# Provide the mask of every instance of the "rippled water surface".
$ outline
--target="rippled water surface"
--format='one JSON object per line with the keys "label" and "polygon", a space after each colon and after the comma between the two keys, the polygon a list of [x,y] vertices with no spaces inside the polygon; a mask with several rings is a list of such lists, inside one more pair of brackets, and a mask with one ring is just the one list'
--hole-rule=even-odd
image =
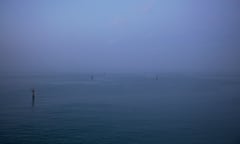
{"label": "rippled water surface", "polygon": [[[0,144],[12,143],[21,144],[39,144],[44,143],[59,144],[63,143],[90,144],[148,144],[152,143],[157,144],[176,144],[180,143],[189,144],[240,144],[240,77],[232,76],[220,76],[172,75],[159,75],[157,81],[154,75],[114,74],[96,74],[92,81],[89,74],[68,74],[64,75],[30,75],[32,76],[21,75],[1,76],[0,85]],[[33,86],[36,90],[35,103],[32,105],[32,98],[31,89]]]}

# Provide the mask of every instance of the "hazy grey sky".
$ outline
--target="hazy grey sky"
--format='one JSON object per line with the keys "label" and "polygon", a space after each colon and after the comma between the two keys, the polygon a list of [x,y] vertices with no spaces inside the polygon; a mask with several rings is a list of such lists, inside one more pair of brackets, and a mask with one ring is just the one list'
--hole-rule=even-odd
{"label": "hazy grey sky", "polygon": [[159,71],[204,72],[204,71],[223,72],[227,71],[234,72],[240,72],[240,0],[1,0],[0,3],[0,72],[27,71],[46,72],[77,71],[75,72],[88,71],[139,71],[146,72],[150,71],[155,72]]}

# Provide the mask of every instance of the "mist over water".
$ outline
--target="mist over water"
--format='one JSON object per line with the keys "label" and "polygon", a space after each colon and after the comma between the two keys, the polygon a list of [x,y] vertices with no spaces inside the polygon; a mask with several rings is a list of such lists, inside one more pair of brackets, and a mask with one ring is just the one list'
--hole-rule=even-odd
{"label": "mist over water", "polygon": [[0,64],[1,72],[113,72],[232,72],[239,73],[240,68],[239,63],[240,53],[239,48],[240,44],[239,29],[240,21],[239,2],[235,0],[204,0],[200,1],[184,0],[179,1],[175,0],[137,0],[129,1],[125,0],[121,1],[99,1],[95,0],[91,1],[84,0],[78,1],[67,1],[63,0],[57,1],[52,0],[48,1],[33,1],[27,0],[19,2],[19,1],[12,0],[10,1],[1,1],[0,12],[1,23],[0,27],[1,33]]}
{"label": "mist over water", "polygon": [[240,138],[240,67],[239,63],[240,59],[240,2],[236,0],[203,0],[199,1],[185,0],[123,0],[119,1],[79,0],[41,0],[37,1],[27,0],[20,1],[14,0],[1,0],[0,5],[0,144],[39,143],[60,143],[107,144],[111,143],[120,144],[136,144],[159,143],[174,144],[179,143],[190,144],[194,143],[205,144],[240,144]]}

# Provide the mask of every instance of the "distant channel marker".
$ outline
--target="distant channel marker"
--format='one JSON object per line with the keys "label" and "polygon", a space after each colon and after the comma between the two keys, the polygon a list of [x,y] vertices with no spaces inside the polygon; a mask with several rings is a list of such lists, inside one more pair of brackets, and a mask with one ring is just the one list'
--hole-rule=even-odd
{"label": "distant channel marker", "polygon": [[34,107],[35,103],[35,90],[36,89],[32,88],[32,107]]}

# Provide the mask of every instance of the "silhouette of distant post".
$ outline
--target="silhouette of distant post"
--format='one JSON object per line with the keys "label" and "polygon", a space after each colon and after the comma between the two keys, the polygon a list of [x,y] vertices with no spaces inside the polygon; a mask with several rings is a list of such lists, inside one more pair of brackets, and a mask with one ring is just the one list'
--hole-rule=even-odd
{"label": "silhouette of distant post", "polygon": [[35,89],[33,87],[32,92],[32,107],[34,107],[35,103]]}
{"label": "silhouette of distant post", "polygon": [[155,79],[158,80],[158,74]]}
{"label": "silhouette of distant post", "polygon": [[92,80],[94,80],[94,76],[92,74],[90,78]]}

